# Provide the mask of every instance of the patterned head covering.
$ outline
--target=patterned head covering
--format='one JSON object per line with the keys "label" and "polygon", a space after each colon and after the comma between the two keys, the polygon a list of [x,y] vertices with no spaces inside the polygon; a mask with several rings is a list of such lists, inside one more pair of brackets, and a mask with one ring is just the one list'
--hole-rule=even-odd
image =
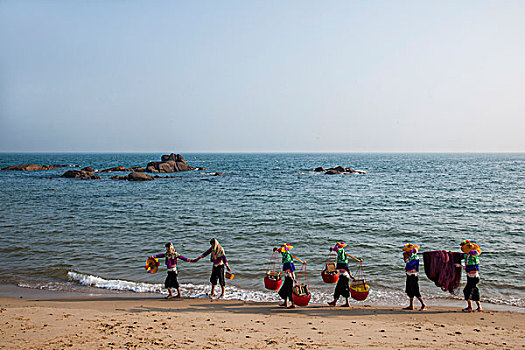
{"label": "patterned head covering", "polygon": [[342,241],[341,242],[337,242],[336,245],[338,248],[343,248],[347,246],[348,244]]}
{"label": "patterned head covering", "polygon": [[473,250],[478,252],[478,254],[481,254],[482,252],[479,246],[479,245],[472,241],[466,240],[465,240],[460,243],[460,244],[462,252],[466,253],[467,254],[471,253]]}
{"label": "patterned head covering", "polygon": [[283,243],[279,249],[277,250],[281,252],[292,250],[290,249],[293,249],[293,246],[288,243]]}
{"label": "patterned head covering", "polygon": [[417,250],[416,251],[417,253],[417,251],[420,247],[420,246],[412,244],[413,243],[406,243],[403,247],[403,251],[405,252],[409,252],[413,249]]}
{"label": "patterned head covering", "polygon": [[166,251],[165,257],[168,259],[173,259],[178,257],[179,255],[179,254],[175,249],[171,241],[165,245],[166,247],[167,253]]}
{"label": "patterned head covering", "polygon": [[224,250],[217,240],[214,238],[210,240],[210,244],[212,245],[212,250],[211,255],[210,257],[211,261],[215,261],[215,260],[220,258],[224,256],[225,254]]}

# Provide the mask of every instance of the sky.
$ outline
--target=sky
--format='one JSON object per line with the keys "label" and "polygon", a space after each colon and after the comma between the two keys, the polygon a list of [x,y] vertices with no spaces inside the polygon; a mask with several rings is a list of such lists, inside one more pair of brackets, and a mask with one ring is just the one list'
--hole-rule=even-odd
{"label": "sky", "polygon": [[0,152],[429,152],[525,152],[525,1],[392,1],[260,1],[242,0],[234,1],[0,0]]}

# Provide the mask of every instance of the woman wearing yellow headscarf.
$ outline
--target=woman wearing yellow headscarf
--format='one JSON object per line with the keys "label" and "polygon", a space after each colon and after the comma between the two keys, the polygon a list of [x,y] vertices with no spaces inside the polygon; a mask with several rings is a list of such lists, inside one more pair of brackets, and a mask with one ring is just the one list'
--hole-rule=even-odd
{"label": "woman wearing yellow headscarf", "polygon": [[210,276],[211,288],[210,297],[213,297],[215,293],[215,288],[217,284],[217,279],[221,286],[222,292],[218,298],[222,298],[225,292],[225,288],[224,267],[231,271],[231,269],[228,264],[224,249],[214,237],[210,241],[210,248],[194,261],[197,261],[204,257],[211,254],[210,260],[213,264],[211,278]]}

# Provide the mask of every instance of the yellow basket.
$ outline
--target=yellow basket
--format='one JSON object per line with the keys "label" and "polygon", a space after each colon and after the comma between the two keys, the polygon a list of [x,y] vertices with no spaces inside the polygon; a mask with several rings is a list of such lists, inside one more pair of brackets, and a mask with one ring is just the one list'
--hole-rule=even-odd
{"label": "yellow basket", "polygon": [[369,285],[360,283],[358,284],[351,284],[350,287],[354,291],[363,293],[364,292],[368,292],[370,288]]}
{"label": "yellow basket", "polygon": [[225,274],[225,278],[229,279],[227,280],[231,280],[233,279],[235,275],[232,273],[228,271],[226,271]]}

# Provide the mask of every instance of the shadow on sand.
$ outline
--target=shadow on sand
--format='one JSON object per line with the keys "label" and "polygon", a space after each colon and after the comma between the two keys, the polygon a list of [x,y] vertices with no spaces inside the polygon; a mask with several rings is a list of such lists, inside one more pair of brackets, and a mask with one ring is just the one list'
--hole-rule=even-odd
{"label": "shadow on sand", "polygon": [[187,312],[196,312],[209,313],[214,311],[238,314],[284,315],[301,315],[307,317],[328,317],[351,316],[384,315],[413,314],[447,314],[461,312],[458,310],[448,310],[440,308],[433,310],[432,308],[426,311],[422,312],[416,310],[410,311],[398,308],[375,307],[366,305],[347,308],[339,307],[332,307],[320,305],[313,305],[306,307],[297,307],[293,309],[287,309],[283,307],[279,307],[276,303],[269,303],[247,302],[232,300],[218,300],[196,299],[180,298],[182,299],[160,299],[157,297],[109,297],[104,297],[49,299],[33,299],[30,301],[35,301],[65,303],[88,302],[109,303],[119,303],[117,309],[133,313],[156,312],[168,313]]}

